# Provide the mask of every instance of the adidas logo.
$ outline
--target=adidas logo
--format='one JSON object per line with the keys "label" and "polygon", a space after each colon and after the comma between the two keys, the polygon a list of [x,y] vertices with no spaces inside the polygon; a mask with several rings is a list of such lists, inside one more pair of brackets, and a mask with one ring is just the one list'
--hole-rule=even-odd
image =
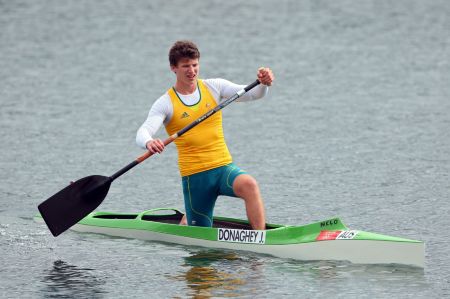
{"label": "adidas logo", "polygon": [[186,112],[183,112],[183,115],[182,113],[181,118],[186,118],[191,116]]}

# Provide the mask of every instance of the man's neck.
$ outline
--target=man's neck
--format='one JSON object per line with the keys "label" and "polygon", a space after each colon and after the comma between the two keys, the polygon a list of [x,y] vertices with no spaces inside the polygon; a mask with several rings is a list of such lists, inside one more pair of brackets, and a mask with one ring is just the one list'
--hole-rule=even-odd
{"label": "man's neck", "polygon": [[197,87],[197,83],[195,82],[187,84],[177,81],[174,87],[177,92],[181,94],[186,95],[194,93]]}

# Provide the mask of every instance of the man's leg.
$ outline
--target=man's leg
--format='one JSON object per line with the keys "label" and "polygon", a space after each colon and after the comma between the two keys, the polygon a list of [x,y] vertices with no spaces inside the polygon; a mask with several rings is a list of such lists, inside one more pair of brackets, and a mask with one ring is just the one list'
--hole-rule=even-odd
{"label": "man's leg", "polygon": [[211,227],[213,223],[213,210],[217,197],[215,184],[211,177],[215,177],[211,174],[215,171],[214,169],[183,177],[182,178],[183,191],[186,215],[180,222],[180,224],[185,224],[192,226],[196,226]]}
{"label": "man's leg", "polygon": [[247,174],[242,174],[237,176],[233,183],[233,190],[236,195],[241,198],[245,201],[246,211],[248,219],[251,225],[254,230],[265,230],[265,216],[264,207],[260,192],[259,187],[255,179],[251,176]]}
{"label": "man's leg", "polygon": [[187,218],[185,213],[180,221],[179,225],[187,225]]}

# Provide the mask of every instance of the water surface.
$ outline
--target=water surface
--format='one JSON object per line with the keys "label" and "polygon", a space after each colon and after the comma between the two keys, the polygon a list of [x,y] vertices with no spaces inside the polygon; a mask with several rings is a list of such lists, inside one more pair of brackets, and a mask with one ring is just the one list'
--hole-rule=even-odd
{"label": "water surface", "polygon": [[[275,297],[414,298],[442,297],[450,294],[449,237],[447,227],[450,162],[450,87],[449,43],[450,7],[449,1],[225,1],[25,1],[0,1],[0,150],[0,295],[6,298],[105,298],[129,296],[139,298]],[[175,82],[167,61],[168,49],[176,39],[193,39],[201,49],[201,73],[203,78],[221,77],[244,84],[253,82],[257,67],[270,66],[276,74],[276,83],[266,99],[251,103],[234,103],[224,110],[225,134],[235,162],[258,179],[265,199],[268,221],[273,223],[302,224],[339,215],[350,228],[422,240],[426,243],[426,266],[424,270],[393,266],[372,266],[325,262],[300,262],[247,253],[210,250],[68,232],[54,239],[45,227],[32,221],[37,205],[73,180],[92,174],[110,175],[143,153],[134,145],[135,132],[144,120],[153,101]],[[182,207],[181,186],[177,170],[175,148],[169,147],[163,155],[152,158],[115,181],[100,210],[132,212],[159,207]],[[245,218],[242,201],[223,197],[217,204],[216,214]]]}

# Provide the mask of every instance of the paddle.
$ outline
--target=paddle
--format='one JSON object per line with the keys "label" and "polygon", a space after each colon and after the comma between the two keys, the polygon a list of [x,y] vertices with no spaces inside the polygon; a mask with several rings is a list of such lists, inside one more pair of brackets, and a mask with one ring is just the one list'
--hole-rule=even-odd
{"label": "paddle", "polygon": [[[69,185],[40,204],[38,208],[42,216],[53,236],[57,236],[74,225],[98,207],[107,195],[112,182],[123,174],[148,158],[153,155],[148,151],[135,160],[109,177],[108,176],[94,175],[83,178]],[[257,80],[239,91],[234,95],[203,115],[199,118],[176,133],[170,136],[162,142],[167,146],[177,138],[185,133],[234,101],[253,88],[261,83]]]}

